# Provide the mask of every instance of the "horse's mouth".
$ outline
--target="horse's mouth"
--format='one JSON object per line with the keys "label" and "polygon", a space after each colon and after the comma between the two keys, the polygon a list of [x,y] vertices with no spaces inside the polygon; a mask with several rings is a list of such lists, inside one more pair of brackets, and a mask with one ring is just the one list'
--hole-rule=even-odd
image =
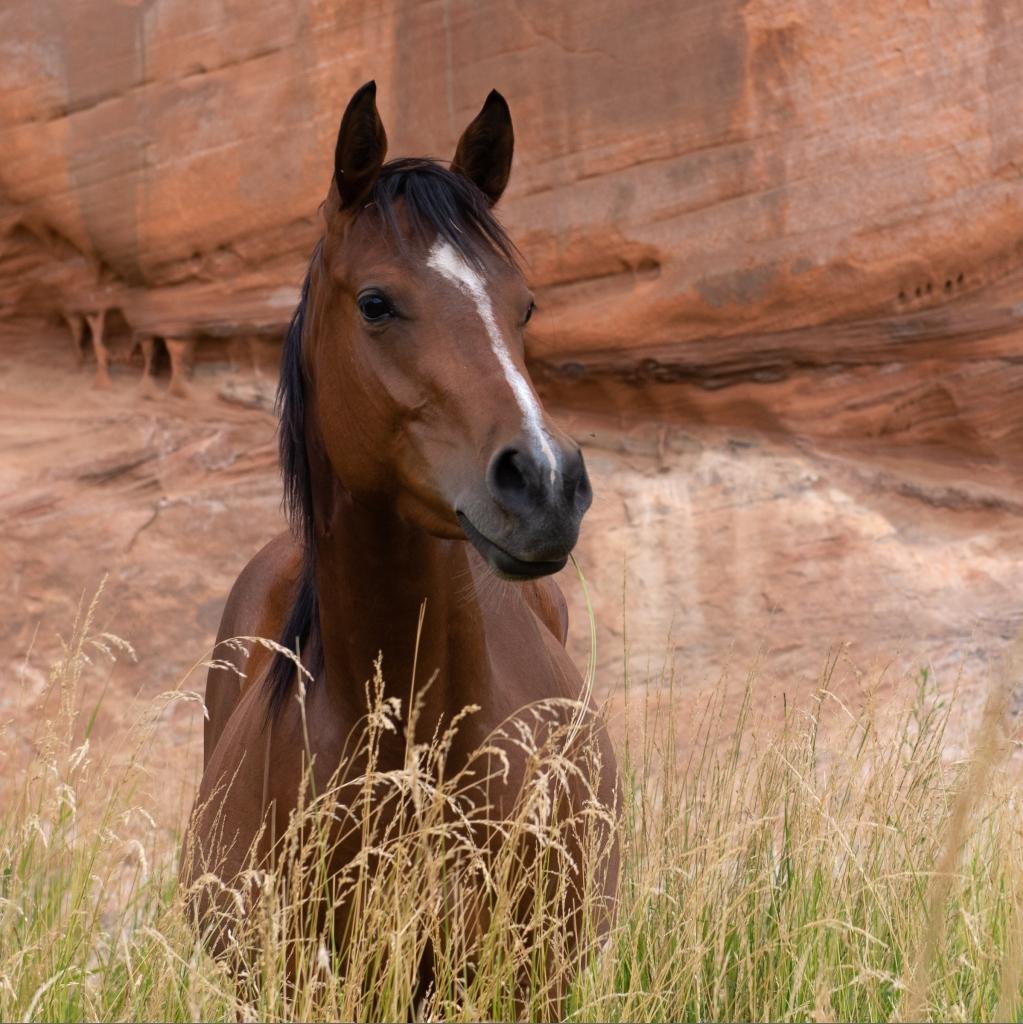
{"label": "horse's mouth", "polygon": [[456,517],[467,538],[497,574],[507,580],[522,581],[543,577],[560,571],[567,564],[567,557],[550,561],[530,561],[517,558],[479,532],[464,513],[456,511]]}

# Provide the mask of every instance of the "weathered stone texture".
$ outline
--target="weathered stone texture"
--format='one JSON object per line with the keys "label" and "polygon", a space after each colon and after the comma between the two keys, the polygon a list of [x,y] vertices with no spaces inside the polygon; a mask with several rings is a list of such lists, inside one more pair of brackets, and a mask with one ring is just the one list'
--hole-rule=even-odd
{"label": "weathered stone texture", "polygon": [[[761,653],[762,709],[815,688],[826,650],[849,640],[849,694],[876,664],[931,665],[947,685],[961,672],[973,696],[1021,625],[1023,455],[1023,0],[681,0],[550,4],[533,0],[8,0],[0,6],[0,416],[0,508],[5,648],[20,663],[41,620],[41,644],[68,625],[77,588],[111,569],[112,623],[137,641],[151,687],[170,685],[215,631],[226,588],[257,545],[282,527],[269,404],[273,342],[290,314],[318,226],[339,115],[352,90],[372,76],[394,153],[446,156],[492,86],[508,96],[516,123],[517,162],[501,213],[524,255],[541,307],[527,338],[533,378],[587,447],[597,494],[578,552],[595,594],[601,693],[611,693],[623,670],[622,579],[636,669],[676,656],[687,695],[715,684],[729,660],[739,675]],[[182,353],[198,337],[200,363],[189,399],[146,402],[115,364],[137,337],[170,339]],[[114,368],[111,392],[92,392],[74,365],[70,329],[104,308]],[[575,654],[588,652],[580,593],[569,577]],[[198,742],[193,721],[166,734],[170,760]],[[226,358],[257,368],[255,374],[226,376]]]}
{"label": "weathered stone texture", "polygon": [[[869,368],[897,362],[904,390],[937,378],[954,420],[957,398],[940,378],[971,351],[969,331],[947,330],[962,303],[1023,266],[1023,3],[1019,0],[912,0],[897,4],[827,0],[692,0],[621,5],[445,2],[252,2],[11,0],[0,13],[0,293],[5,317],[118,304],[135,330],[161,335],[277,330],[287,317],[317,225],[339,111],[355,86],[375,76],[393,153],[450,155],[458,133],[493,85],[509,96],[517,124],[518,159],[503,214],[528,261],[543,307],[529,342],[532,359],[555,368],[551,386],[598,368],[618,408],[643,408],[643,366],[676,365],[673,405],[721,409],[693,387],[708,377],[728,384],[733,349],[758,389],[731,414],[767,422],[792,398],[779,384],[828,364],[844,371],[827,404],[833,414],[854,405],[862,387],[880,389]],[[1020,308],[1012,301],[999,305],[986,329],[1019,336]],[[1020,383],[1019,368],[997,356],[1001,393]],[[935,362],[927,324],[946,339]]]}

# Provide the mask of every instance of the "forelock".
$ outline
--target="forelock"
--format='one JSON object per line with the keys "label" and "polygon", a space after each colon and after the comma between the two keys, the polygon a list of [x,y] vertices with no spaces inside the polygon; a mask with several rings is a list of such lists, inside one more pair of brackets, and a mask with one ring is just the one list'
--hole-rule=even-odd
{"label": "forelock", "polygon": [[493,214],[488,200],[475,184],[463,175],[452,171],[429,159],[398,159],[384,165],[367,202],[357,213],[355,217],[377,216],[385,232],[400,249],[406,248],[410,237],[428,246],[436,240],[446,241],[469,263],[478,268],[482,267],[488,255],[495,255],[513,266],[517,265],[517,250]]}

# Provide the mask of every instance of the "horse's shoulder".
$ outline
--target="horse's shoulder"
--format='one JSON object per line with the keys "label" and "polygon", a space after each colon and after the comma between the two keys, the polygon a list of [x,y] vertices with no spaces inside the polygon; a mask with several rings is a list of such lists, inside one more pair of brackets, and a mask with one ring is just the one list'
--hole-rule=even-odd
{"label": "horse's shoulder", "polygon": [[222,617],[214,654],[217,664],[208,671],[205,698],[208,716],[205,731],[205,762],[209,761],[212,752],[247,685],[261,674],[269,661],[269,652],[261,646],[244,649],[223,644],[235,637],[260,637],[277,639],[288,611],[301,566],[301,547],[289,533],[282,533],[271,540],[253,556],[241,571],[229,593]]}
{"label": "horse's shoulder", "polygon": [[[266,620],[280,618],[282,606],[287,606],[300,572],[302,555],[301,547],[290,532],[282,532],[264,545],[245,565],[231,589],[225,608],[225,621],[230,613],[240,622],[261,623]],[[288,608],[283,607],[284,615]]]}

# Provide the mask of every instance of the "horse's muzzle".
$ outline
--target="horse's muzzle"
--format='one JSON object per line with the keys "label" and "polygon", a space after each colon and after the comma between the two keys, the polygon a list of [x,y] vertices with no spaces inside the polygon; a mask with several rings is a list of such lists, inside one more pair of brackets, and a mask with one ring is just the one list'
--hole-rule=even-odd
{"label": "horse's muzzle", "polygon": [[549,575],[562,569],[577,541],[581,519],[592,503],[592,492],[581,451],[575,446],[538,454],[521,445],[510,445],[495,453],[485,474],[489,500],[474,500],[455,510],[458,520],[467,538],[497,573],[505,578],[523,580]]}

